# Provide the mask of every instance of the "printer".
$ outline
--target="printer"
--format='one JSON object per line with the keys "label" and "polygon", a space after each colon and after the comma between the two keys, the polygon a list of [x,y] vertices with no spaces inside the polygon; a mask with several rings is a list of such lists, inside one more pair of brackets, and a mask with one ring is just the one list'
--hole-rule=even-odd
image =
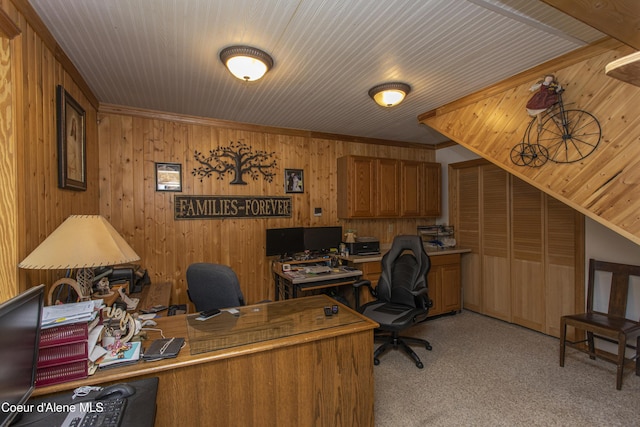
{"label": "printer", "polygon": [[346,247],[349,251],[349,255],[376,255],[380,254],[380,243],[378,239],[373,237],[358,237],[355,242],[345,243]]}

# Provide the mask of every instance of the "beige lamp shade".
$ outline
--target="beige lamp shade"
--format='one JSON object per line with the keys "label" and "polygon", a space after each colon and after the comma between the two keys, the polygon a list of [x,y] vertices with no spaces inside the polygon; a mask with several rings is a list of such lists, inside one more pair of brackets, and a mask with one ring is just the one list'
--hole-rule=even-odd
{"label": "beige lamp shade", "polygon": [[117,265],[136,261],[141,259],[105,218],[99,215],[71,215],[39,245],[34,251],[18,264],[19,268],[30,269],[75,269]]}

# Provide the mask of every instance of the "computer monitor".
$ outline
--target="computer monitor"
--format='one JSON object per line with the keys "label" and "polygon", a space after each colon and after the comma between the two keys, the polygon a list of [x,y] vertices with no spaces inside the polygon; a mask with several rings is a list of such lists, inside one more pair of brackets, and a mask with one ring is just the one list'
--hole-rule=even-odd
{"label": "computer monitor", "polygon": [[287,254],[294,254],[305,250],[304,244],[303,229],[302,227],[296,227],[292,228],[266,229],[266,256],[274,256],[276,255],[283,256]]}
{"label": "computer monitor", "polygon": [[40,336],[42,309],[44,301],[44,285],[39,285],[24,292],[0,305],[0,406],[0,427],[8,426],[20,413],[17,406],[26,403],[35,387],[36,371]]}
{"label": "computer monitor", "polygon": [[342,241],[342,226],[331,226],[329,227],[312,227],[304,228],[304,249],[313,252],[327,252],[333,248],[337,249]]}

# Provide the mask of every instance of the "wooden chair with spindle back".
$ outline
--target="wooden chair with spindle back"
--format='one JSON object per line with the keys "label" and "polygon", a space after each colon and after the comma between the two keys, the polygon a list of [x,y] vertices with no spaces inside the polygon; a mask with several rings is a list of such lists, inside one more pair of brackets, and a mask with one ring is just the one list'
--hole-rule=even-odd
{"label": "wooden chair with spindle back", "polygon": [[[627,340],[640,332],[640,321],[636,319],[630,319],[626,317],[629,295],[635,295],[630,290],[631,276],[640,276],[640,266],[614,263],[591,259],[589,265],[589,273],[587,295],[587,312],[578,314],[561,316],[560,343],[560,366],[564,367],[566,345],[588,354],[591,359],[600,358],[615,363],[617,367],[616,389],[621,390],[624,365],[629,359],[624,356],[627,348],[635,348],[628,344]],[[596,272],[605,272],[611,274],[611,285],[607,312],[599,312],[594,309],[594,302],[596,279]],[[586,340],[571,342],[566,339],[568,325],[586,332]],[[617,344],[617,354],[595,348],[594,337]],[[640,349],[636,345],[636,375],[640,375],[640,361],[638,357],[640,353]],[[640,345],[640,338],[638,338],[638,345]]]}

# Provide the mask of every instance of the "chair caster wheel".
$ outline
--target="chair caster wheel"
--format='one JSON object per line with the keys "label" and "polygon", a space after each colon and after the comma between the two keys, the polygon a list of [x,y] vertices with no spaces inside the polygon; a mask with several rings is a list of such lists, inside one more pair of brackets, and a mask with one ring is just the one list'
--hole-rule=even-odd
{"label": "chair caster wheel", "polygon": [[378,358],[374,358],[374,365],[377,365],[375,366],[379,365],[380,362]]}
{"label": "chair caster wheel", "polygon": [[420,369],[423,369],[424,366],[422,362],[416,362],[416,366]]}
{"label": "chair caster wheel", "polygon": [[428,344],[424,347],[429,351],[433,350],[432,349],[432,346],[429,344]]}

